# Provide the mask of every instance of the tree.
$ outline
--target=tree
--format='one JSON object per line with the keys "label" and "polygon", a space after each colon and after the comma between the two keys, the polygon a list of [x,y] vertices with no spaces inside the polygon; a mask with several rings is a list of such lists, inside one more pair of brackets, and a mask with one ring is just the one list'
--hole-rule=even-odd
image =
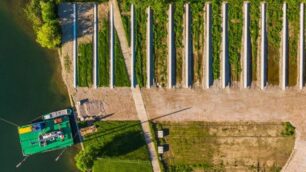
{"label": "tree", "polygon": [[48,22],[50,22],[56,19],[55,9],[55,5],[54,2],[50,1],[44,2],[45,1],[40,1],[41,12],[42,20],[47,23]]}
{"label": "tree", "polygon": [[35,30],[36,30],[41,26],[43,22],[40,16],[41,16],[41,10],[40,1],[38,0],[33,0],[31,1],[26,5],[25,10],[26,15],[29,21],[30,20],[33,24],[34,31]]}
{"label": "tree", "polygon": [[50,48],[55,48],[59,46],[61,42],[61,37],[58,24],[56,21],[51,21],[53,22],[49,22],[42,25],[42,27],[38,28],[37,35],[37,39],[36,39],[39,44],[43,47]]}

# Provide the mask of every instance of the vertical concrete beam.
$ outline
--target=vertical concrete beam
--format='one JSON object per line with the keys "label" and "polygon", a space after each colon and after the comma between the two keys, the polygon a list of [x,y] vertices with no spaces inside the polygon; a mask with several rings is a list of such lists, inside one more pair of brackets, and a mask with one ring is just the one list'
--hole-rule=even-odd
{"label": "vertical concrete beam", "polygon": [[185,4],[185,61],[184,59],[185,65],[185,85],[184,83],[185,88],[189,88],[191,85],[191,79],[192,75],[191,70],[191,35],[190,22],[191,24],[190,15],[190,6],[187,2],[187,4]]}
{"label": "vertical concrete beam", "polygon": [[97,88],[98,84],[98,66],[97,68],[98,60],[98,7],[97,3],[94,3],[94,39],[93,40],[94,44],[94,48],[93,46],[94,50],[93,63],[93,84],[94,88]]}
{"label": "vertical concrete beam", "polygon": [[75,2],[73,5],[73,36],[74,40],[73,41],[73,87],[76,88],[77,88],[77,64],[78,48],[77,42],[78,32],[77,34],[78,30],[78,20],[77,5]]}
{"label": "vertical concrete beam", "polygon": [[115,76],[114,72],[115,72],[114,53],[114,19],[113,4],[111,4],[110,9],[110,88],[114,88],[115,82]]}
{"label": "vertical concrete beam", "polygon": [[131,48],[130,46],[131,54],[131,87],[134,88],[135,88],[136,84],[135,69],[135,36],[134,32],[135,34],[134,28],[135,30],[135,25],[134,6],[132,3],[131,8],[131,42],[130,44]]}
{"label": "vertical concrete beam", "polygon": [[151,88],[152,84],[153,86],[154,69],[152,51],[152,37],[153,39],[152,30],[152,14],[151,9],[149,6],[147,9],[147,88]]}
{"label": "vertical concrete beam", "polygon": [[267,47],[266,40],[267,42],[266,27],[266,4],[267,3],[263,2],[261,4],[261,8],[260,27],[260,38],[259,53],[258,64],[257,62],[258,70],[257,68],[258,75],[257,79],[259,82],[259,86],[262,90],[264,89],[266,85],[267,73],[266,69],[267,61]]}
{"label": "vertical concrete beam", "polygon": [[299,89],[303,89],[304,83],[304,78],[303,80],[304,75],[303,71],[304,61],[304,3],[301,3],[300,6],[300,27],[299,40],[298,57],[298,78],[297,82],[298,86]]}
{"label": "vertical concrete beam", "polygon": [[250,86],[251,82],[251,63],[250,44],[250,33],[249,29],[250,21],[250,17],[249,13],[250,3],[248,2],[244,2],[243,9],[243,17],[244,15],[243,22],[243,32],[242,51],[243,49],[241,61],[242,66],[241,79],[242,86],[243,88],[247,88]]}
{"label": "vertical concrete beam", "polygon": [[212,63],[213,63],[212,48],[212,9],[210,1],[205,4],[205,9],[204,20],[205,24],[204,25],[204,49],[203,70],[203,87],[207,89],[208,88],[213,84],[213,76]]}
{"label": "vertical concrete beam", "polygon": [[222,35],[221,54],[221,76],[221,88],[225,88],[225,87],[229,86],[230,82],[230,77],[229,64],[228,45],[228,4],[227,2],[223,2],[222,5]]}
{"label": "vertical concrete beam", "polygon": [[175,82],[175,69],[174,48],[174,40],[173,23],[173,8],[172,4],[169,5],[168,18],[168,88],[172,88],[174,86]]}
{"label": "vertical concrete beam", "polygon": [[287,15],[287,5],[285,2],[283,5],[283,16],[282,21],[283,29],[282,27],[281,49],[280,69],[280,86],[282,90],[285,90],[287,86],[288,80],[288,32]]}

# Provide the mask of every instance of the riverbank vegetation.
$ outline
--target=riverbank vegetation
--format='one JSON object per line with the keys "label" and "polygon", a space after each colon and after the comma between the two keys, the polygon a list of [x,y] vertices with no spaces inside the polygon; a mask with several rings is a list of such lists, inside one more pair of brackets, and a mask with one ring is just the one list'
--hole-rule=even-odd
{"label": "riverbank vegetation", "polygon": [[30,2],[26,5],[25,12],[28,19],[32,22],[34,31],[36,36],[36,40],[42,47],[49,48],[54,48],[59,47],[59,46],[61,42],[61,34],[60,27],[57,14],[57,4],[61,1],[59,0],[52,0],[48,1],[44,0],[30,0]]}
{"label": "riverbank vegetation", "polygon": [[238,122],[224,123],[226,122],[187,122],[183,123],[167,122],[159,122],[151,124],[156,134],[158,130],[163,130],[166,137],[159,139],[155,136],[157,145],[164,145],[168,148],[161,158],[165,171],[173,172],[178,171],[223,171],[227,170],[234,171],[238,169],[244,171],[279,171],[286,162],[289,157],[294,146],[295,137],[294,134],[294,127],[289,123],[268,123]]}
{"label": "riverbank vegetation", "polygon": [[[142,129],[139,121],[102,121],[94,123],[98,130],[96,133],[84,137],[84,142],[85,150],[78,153],[75,158],[78,169],[82,171],[87,171],[91,169],[94,171],[104,170],[108,171],[109,170],[122,169],[125,167],[128,169],[135,167],[135,169],[152,169],[149,159],[149,155],[142,131]],[[118,163],[122,163],[122,165],[118,166]]]}

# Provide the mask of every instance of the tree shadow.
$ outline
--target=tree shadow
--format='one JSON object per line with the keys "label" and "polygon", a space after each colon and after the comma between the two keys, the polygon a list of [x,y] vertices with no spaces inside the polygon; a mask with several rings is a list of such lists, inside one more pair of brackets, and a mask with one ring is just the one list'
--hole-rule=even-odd
{"label": "tree shadow", "polygon": [[[59,16],[62,34],[62,44],[66,43],[70,41],[74,40],[73,33],[73,24],[74,26],[73,17],[74,19],[73,3],[61,3],[58,7],[57,12],[58,10],[58,16]],[[86,17],[84,15],[89,12],[93,10],[93,3],[89,2],[91,3],[78,3],[77,8],[77,25],[78,33],[77,37],[81,37],[85,35],[92,35],[93,33],[93,16],[90,15]]]}
{"label": "tree shadow", "polygon": [[111,157],[114,156],[118,156],[125,155],[138,149],[146,145],[142,132],[136,131],[132,131],[130,132],[124,133],[113,138],[112,141],[103,146],[101,150],[101,155],[103,156],[107,156]]}
{"label": "tree shadow", "polygon": [[138,131],[129,131],[116,136],[112,139],[112,140],[103,145],[99,146],[90,146],[86,149],[90,151],[88,152],[94,151],[97,158],[98,157],[119,157],[135,151],[142,147],[146,145],[142,132]]}
{"label": "tree shadow", "polygon": [[[142,123],[144,123],[152,121],[168,116],[173,115],[180,112],[191,109],[193,107],[188,107],[170,113],[159,116],[155,118],[150,119],[150,120],[137,123],[133,124],[127,124],[118,126],[111,128],[106,131],[101,131],[101,132],[91,136],[87,136],[89,137],[85,140],[88,141],[111,134],[118,132],[122,130],[124,130],[128,128],[134,127]],[[139,133],[144,135],[145,137],[145,133],[139,132]],[[106,122],[108,121],[103,121]],[[169,133],[169,130],[168,131]]]}

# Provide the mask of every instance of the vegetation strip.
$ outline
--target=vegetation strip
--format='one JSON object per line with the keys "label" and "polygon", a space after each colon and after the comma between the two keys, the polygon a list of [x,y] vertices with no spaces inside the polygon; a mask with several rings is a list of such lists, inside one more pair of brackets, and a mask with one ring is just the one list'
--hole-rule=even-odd
{"label": "vegetation strip", "polygon": [[85,44],[80,44],[78,50],[78,85],[81,87],[89,87],[92,85],[93,81],[93,47],[92,43],[89,43]]}

